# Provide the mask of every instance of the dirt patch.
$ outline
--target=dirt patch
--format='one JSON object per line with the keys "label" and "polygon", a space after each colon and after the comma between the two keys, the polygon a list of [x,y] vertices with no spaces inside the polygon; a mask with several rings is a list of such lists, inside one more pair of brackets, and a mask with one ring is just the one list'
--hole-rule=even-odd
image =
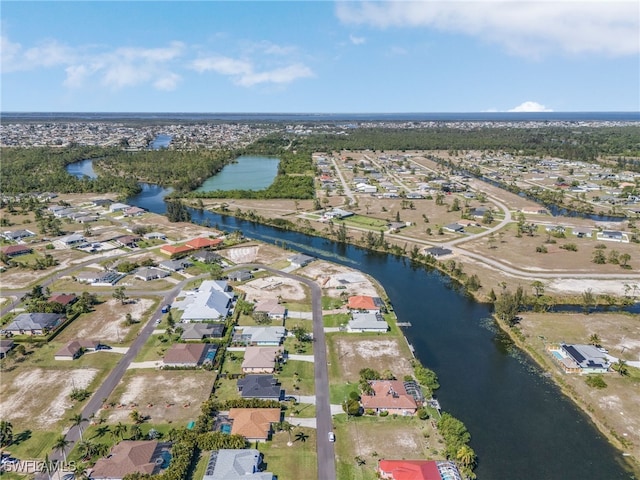
{"label": "dirt patch", "polygon": [[212,390],[215,377],[214,373],[202,371],[136,371],[132,375],[127,374],[124,392],[118,396],[112,396],[111,401],[117,402],[115,407],[104,410],[102,414],[110,423],[125,422],[129,420],[129,415],[135,407],[142,415],[148,416],[152,423],[195,420],[199,414],[201,402],[207,399]]}
{"label": "dirt patch", "polygon": [[80,317],[67,327],[63,333],[59,335],[59,340],[66,341],[70,341],[74,339],[85,339],[109,342],[122,341],[135,326],[124,326],[123,322],[129,312],[134,320],[140,320],[149,309],[156,303],[150,299],[137,299],[137,301],[122,305],[120,301],[112,298],[101,304],[96,306],[94,312]]}
{"label": "dirt patch", "polygon": [[15,377],[12,383],[3,387],[3,398],[0,402],[0,416],[4,419],[19,420],[28,419],[30,424],[34,424],[45,431],[63,419],[66,410],[73,406],[73,402],[69,397],[73,388],[87,388],[98,372],[96,369],[55,370],[35,368],[27,371]]}
{"label": "dirt patch", "polygon": [[342,371],[342,377],[345,381],[352,382],[359,380],[359,371],[363,368],[368,367],[381,372],[388,369],[398,378],[402,378],[406,375],[411,375],[413,370],[408,359],[403,356],[404,352],[400,345],[400,340],[395,338],[389,339],[379,338],[373,339],[353,338],[335,338],[334,342],[338,358],[341,358],[340,367]]}
{"label": "dirt patch", "polygon": [[283,277],[274,276],[255,279],[236,288],[245,292],[249,301],[281,298],[286,301],[300,301],[306,299],[306,291],[304,286],[299,282],[295,280]]}
{"label": "dirt patch", "polygon": [[227,249],[220,252],[221,256],[228,259],[234,263],[238,264],[245,263],[251,263],[256,261],[260,247],[256,245],[253,246],[241,247]]}
{"label": "dirt patch", "polygon": [[373,282],[367,276],[360,272],[349,268],[323,261],[316,261],[305,267],[304,274],[319,283],[323,289],[325,295],[337,298],[344,294],[349,296],[358,295],[378,296],[379,294]]}

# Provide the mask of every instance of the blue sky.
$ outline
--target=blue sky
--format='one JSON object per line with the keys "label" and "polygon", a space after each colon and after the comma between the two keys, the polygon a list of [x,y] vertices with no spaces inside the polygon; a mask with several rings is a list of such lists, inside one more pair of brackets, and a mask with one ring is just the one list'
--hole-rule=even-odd
{"label": "blue sky", "polygon": [[535,111],[640,111],[640,3],[635,0],[611,1],[460,1],[255,1],[140,1],[48,1],[44,2],[1,0],[1,111],[207,112],[294,112],[349,113]]}

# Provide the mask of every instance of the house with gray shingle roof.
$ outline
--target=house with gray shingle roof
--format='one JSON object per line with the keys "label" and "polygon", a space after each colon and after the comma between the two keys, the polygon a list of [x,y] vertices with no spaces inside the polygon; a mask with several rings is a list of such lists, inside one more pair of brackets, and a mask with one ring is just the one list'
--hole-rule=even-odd
{"label": "house with gray shingle roof", "polygon": [[53,330],[64,320],[64,315],[51,313],[22,313],[15,317],[14,319],[4,330],[13,334],[42,335],[47,331]]}
{"label": "house with gray shingle roof", "polygon": [[238,380],[237,383],[238,390],[243,398],[257,398],[271,400],[280,400],[284,395],[284,391],[276,378],[271,375],[246,375],[245,377]]}
{"label": "house with gray shingle roof", "polygon": [[237,327],[236,331],[242,329],[241,333],[235,333],[233,340],[242,343],[250,345],[265,346],[279,346],[286,335],[286,331],[285,327],[279,326],[256,326],[254,327],[246,326],[244,327]]}
{"label": "house with gray shingle roof", "polygon": [[262,458],[260,452],[255,449],[223,449],[216,451],[212,451],[209,460],[204,476],[202,480],[274,480],[273,474],[269,472],[259,472],[262,465]]}

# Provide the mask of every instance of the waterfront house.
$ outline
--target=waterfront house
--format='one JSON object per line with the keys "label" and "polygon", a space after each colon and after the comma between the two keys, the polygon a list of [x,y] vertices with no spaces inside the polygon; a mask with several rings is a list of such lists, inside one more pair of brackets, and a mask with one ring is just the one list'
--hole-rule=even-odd
{"label": "waterfront house", "polygon": [[381,311],[383,304],[380,298],[364,295],[356,295],[348,298],[347,308],[352,310],[365,311],[371,313],[377,313]]}
{"label": "waterfront house", "polygon": [[257,373],[255,374],[265,373],[269,374],[275,372],[276,362],[282,353],[282,349],[279,347],[268,347],[250,346],[246,348],[244,358],[242,365],[242,369],[243,373]]}
{"label": "waterfront house", "polygon": [[377,471],[381,479],[388,480],[462,480],[463,478],[454,462],[450,461],[422,460],[395,460],[379,459]]}
{"label": "waterfront house", "polygon": [[280,408],[230,408],[228,417],[233,420],[231,434],[236,434],[244,436],[250,442],[266,441],[270,438],[272,431],[272,424],[281,421],[282,414]]}
{"label": "waterfront house", "polygon": [[188,246],[184,245],[179,246],[171,245],[163,245],[160,249],[160,253],[173,257],[184,256],[194,251],[194,249]]}
{"label": "waterfront house", "polygon": [[351,333],[360,333],[371,332],[384,333],[388,331],[389,326],[380,313],[364,313],[354,312],[351,319],[347,324],[347,331]]}
{"label": "waterfront house", "polygon": [[52,313],[22,313],[17,316],[14,319],[8,326],[4,327],[4,330],[15,335],[23,334],[30,335],[42,335],[54,330],[64,321],[64,315]]}
{"label": "waterfront house", "polygon": [[451,249],[449,249],[441,247],[430,247],[424,249],[424,254],[426,255],[430,255],[436,258],[452,254],[453,253]]}
{"label": "waterfront house", "polygon": [[546,348],[552,353],[554,359],[558,362],[565,373],[589,374],[594,373],[607,373],[612,365],[606,354],[592,345],[559,343],[559,345],[552,345]]}
{"label": "waterfront house", "polygon": [[281,400],[284,396],[284,391],[276,378],[271,375],[246,375],[245,377],[238,380],[237,385],[238,390],[242,397],[243,398],[256,398],[268,400]]}
{"label": "waterfront house", "polygon": [[262,464],[262,455],[257,449],[221,449],[216,451],[212,451],[202,480],[274,480],[273,474],[269,472],[261,472]]}
{"label": "waterfront house", "polygon": [[113,203],[109,205],[109,211],[112,213],[119,212],[123,212],[127,209],[132,207],[131,206],[123,203]]}
{"label": "waterfront house", "polygon": [[413,396],[407,393],[405,386],[402,381],[394,380],[373,380],[369,382],[373,393],[370,395],[362,394],[361,399],[362,406],[366,410],[372,410],[378,413],[386,411],[390,414],[406,415],[413,415],[416,413],[418,406]]}
{"label": "waterfront house", "polygon": [[304,267],[316,259],[314,257],[303,254],[298,254],[291,256],[287,259],[293,267],[299,268]]}
{"label": "waterfront house", "polygon": [[189,247],[193,250],[207,249],[215,247],[221,244],[224,241],[220,238],[212,239],[204,237],[198,237],[193,239],[192,239],[185,243],[185,246]]}

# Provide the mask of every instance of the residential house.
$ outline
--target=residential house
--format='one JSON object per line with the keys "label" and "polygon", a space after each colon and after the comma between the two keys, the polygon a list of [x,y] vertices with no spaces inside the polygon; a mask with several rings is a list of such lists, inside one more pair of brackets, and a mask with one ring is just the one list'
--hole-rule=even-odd
{"label": "residential house", "polygon": [[22,255],[31,253],[33,251],[32,248],[22,245],[10,245],[0,249],[0,252],[8,257],[14,257]]}
{"label": "residential house", "polygon": [[413,415],[416,413],[418,406],[413,396],[407,393],[406,389],[402,381],[394,380],[374,380],[369,382],[373,392],[372,396],[364,394],[360,397],[362,405],[365,410],[372,410],[378,413],[386,410],[389,414],[408,415]]}
{"label": "residential house", "polygon": [[25,229],[13,231],[8,231],[4,232],[1,236],[7,240],[14,241],[18,242],[25,238],[27,238],[35,236],[35,233]]}
{"label": "residential house", "polygon": [[130,207],[123,210],[124,215],[128,217],[133,216],[139,216],[147,212],[143,209],[139,207],[135,206]]}
{"label": "residential house", "polygon": [[160,249],[160,253],[173,257],[184,256],[194,251],[194,249],[188,246],[184,245],[179,246],[171,245],[163,245]]}
{"label": "residential house", "polygon": [[55,353],[54,358],[56,360],[74,360],[80,357],[83,353],[83,349],[79,342],[74,340],[74,341],[69,342],[63,347]]}
{"label": "residential house", "polygon": [[279,347],[266,347],[250,346],[246,348],[245,353],[244,360],[242,364],[242,369],[243,373],[274,373],[277,359],[279,358],[282,353],[282,349]]}
{"label": "residential house", "polygon": [[180,320],[184,322],[216,320],[224,320],[228,315],[233,303],[234,295],[231,290],[226,281],[204,280],[195,295],[189,295],[183,300],[178,308],[183,308],[184,312]]}
{"label": "residential house", "polygon": [[21,334],[32,335],[42,335],[57,328],[64,321],[64,315],[51,313],[22,313],[17,316],[14,319],[8,326],[4,327],[5,331],[15,335]]}
{"label": "residential house", "polygon": [[620,231],[607,231],[597,232],[597,239],[600,240],[611,241],[615,241],[623,243],[629,243],[629,238],[627,234]]}
{"label": "residential house", "polygon": [[126,209],[131,208],[131,206],[123,203],[113,203],[109,205],[109,211],[112,213],[120,212],[124,212]]}
{"label": "residential house", "polygon": [[282,413],[280,408],[230,408],[228,417],[233,420],[231,434],[236,434],[244,436],[250,442],[265,441],[270,438],[272,431],[272,424],[281,421]]}
{"label": "residential house", "polygon": [[276,378],[271,375],[246,375],[245,377],[238,380],[237,383],[238,390],[243,398],[256,398],[268,400],[281,400],[284,396],[284,391]]}
{"label": "residential house", "polygon": [[430,255],[436,258],[452,254],[453,253],[451,249],[449,249],[441,247],[431,247],[423,249],[426,255]]}
{"label": "residential house", "polygon": [[253,278],[253,275],[251,271],[247,270],[239,270],[231,272],[227,275],[228,280],[239,282],[246,281]]}
{"label": "residential house", "polygon": [[87,272],[81,272],[75,275],[75,278],[77,282],[90,284],[93,286],[111,286],[115,285],[118,281],[127,275],[116,272],[85,271]]}
{"label": "residential house", "polygon": [[77,301],[77,296],[74,294],[57,294],[52,296],[48,299],[48,303],[57,303],[65,307],[71,305]]}
{"label": "residential house", "polygon": [[354,312],[351,318],[347,324],[347,331],[351,333],[358,333],[371,332],[384,333],[389,330],[389,326],[380,313],[362,313]]}
{"label": "residential house", "polygon": [[65,248],[70,248],[83,246],[87,244],[85,237],[81,234],[71,234],[73,235],[64,236],[59,238],[55,240],[55,244],[56,243]]}
{"label": "residential house", "polygon": [[179,272],[191,266],[193,264],[189,261],[184,259],[180,259],[178,260],[168,260],[160,262],[158,266],[161,268],[170,272]]}
{"label": "residential house", "polygon": [[455,233],[464,233],[464,227],[458,223],[453,223],[442,226],[443,230]]}
{"label": "residential house", "polygon": [[214,263],[220,260],[220,255],[214,252],[206,250],[202,250],[193,254],[192,257],[193,260],[209,264]]}
{"label": "residential house", "polygon": [[164,278],[170,275],[168,271],[153,267],[139,267],[134,273],[134,278],[139,279],[143,281],[147,281]]}
{"label": "residential house", "polygon": [[273,474],[269,472],[261,472],[262,462],[262,457],[260,452],[255,449],[221,449],[216,451],[212,451],[202,480],[274,480]]}
{"label": "residential house", "polygon": [[356,295],[348,298],[347,308],[352,310],[365,311],[372,313],[376,313],[380,312],[383,305],[381,298],[363,295]]}
{"label": "residential house", "polygon": [[141,241],[140,237],[132,235],[123,235],[112,239],[115,243],[122,247],[137,248],[137,242]]}
{"label": "residential house", "polygon": [[144,238],[151,240],[166,240],[166,236],[164,233],[158,232],[152,232],[144,234]]}
{"label": "residential house", "polygon": [[589,228],[577,227],[573,227],[572,230],[573,235],[574,235],[580,238],[587,237],[587,238],[591,238],[593,234],[593,229]]}
{"label": "residential house", "polygon": [[388,480],[464,480],[456,465],[453,461],[421,460],[393,460],[379,459],[377,471],[381,479]]}
{"label": "residential house", "polygon": [[166,459],[171,444],[152,441],[121,441],[112,448],[109,455],[98,460],[90,472],[89,477],[94,480],[122,480],[125,476],[137,473],[152,475],[158,473],[169,464]]}
{"label": "residential house", "polygon": [[97,207],[103,207],[108,208],[113,202],[113,200],[109,199],[96,199],[92,201],[93,205]]}
{"label": "residential house", "polygon": [[224,242],[221,238],[212,239],[205,237],[198,237],[188,241],[185,245],[189,247],[193,250],[198,250],[202,249],[213,248]]}
{"label": "residential house", "polygon": [[277,299],[266,299],[260,301],[255,305],[254,310],[255,313],[263,313],[267,315],[270,319],[275,320],[281,320],[285,319],[287,313],[287,309],[283,305],[278,303]]}
{"label": "residential house", "polygon": [[163,365],[169,367],[179,367],[194,368],[199,367],[207,363],[212,363],[218,348],[213,344],[207,343],[179,343],[171,346],[166,352],[163,358]]}
{"label": "residential house", "polygon": [[199,341],[205,338],[221,338],[224,334],[225,327],[224,323],[209,323],[197,322],[195,323],[180,323],[176,326],[182,329],[181,339],[185,341]]}
{"label": "residential house", "polygon": [[477,218],[482,218],[490,209],[486,207],[475,207],[477,208],[472,208],[469,213],[470,216]]}
{"label": "residential house", "polygon": [[293,267],[299,268],[304,267],[316,259],[314,257],[303,254],[298,254],[291,256],[287,259]]}
{"label": "residential house", "polygon": [[15,347],[15,342],[11,339],[0,339],[0,359],[5,358],[10,351]]}
{"label": "residential house", "polygon": [[566,373],[590,374],[593,373],[607,373],[611,367],[611,363],[606,354],[592,345],[574,344],[573,345],[562,343],[559,345],[552,345],[547,347],[555,359]]}
{"label": "residential house", "polygon": [[[283,340],[286,335],[286,329],[282,326],[260,326],[252,327],[247,326],[243,327],[236,327],[236,332],[233,338],[234,342],[244,343],[248,345],[261,346],[277,346],[281,345]],[[241,333],[237,331],[241,329]]]}

